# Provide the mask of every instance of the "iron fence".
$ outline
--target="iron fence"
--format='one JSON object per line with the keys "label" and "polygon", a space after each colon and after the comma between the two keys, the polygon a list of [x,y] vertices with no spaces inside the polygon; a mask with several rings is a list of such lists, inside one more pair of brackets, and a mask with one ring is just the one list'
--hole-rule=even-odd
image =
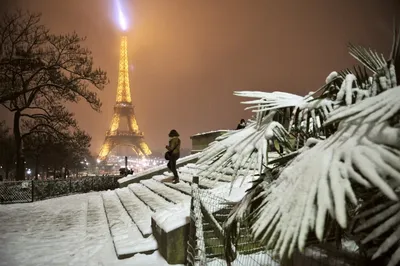
{"label": "iron fence", "polygon": [[[224,199],[205,189],[198,188],[198,178],[195,176],[192,186],[192,202],[190,228],[187,254],[188,254],[187,260],[188,264],[192,266],[197,265],[201,266],[206,265],[221,266],[225,265],[246,266],[258,265],[279,266],[279,261],[273,258],[271,252],[265,250],[264,246],[257,241],[253,240],[248,227],[242,225],[239,239],[235,247],[231,247],[237,252],[234,254],[227,254],[225,246],[231,244],[226,238],[223,228],[223,225],[232,209],[233,205]],[[226,257],[231,257],[232,263],[227,262]]]}
{"label": "iron fence", "polygon": [[278,255],[269,250],[265,250],[265,245],[254,239],[251,233],[249,224],[241,222],[236,231],[237,236],[234,242],[227,236],[222,228],[234,206],[233,204],[206,189],[200,189],[198,186],[198,177],[194,177],[192,185],[192,200],[190,218],[190,230],[187,248],[187,264],[191,266],[226,266],[325,266],[355,266],[368,265],[368,260],[356,252],[342,249],[338,250],[334,241],[322,243],[312,242],[305,248],[304,252],[300,252],[296,250],[290,258],[280,259]]}
{"label": "iron fence", "polygon": [[64,180],[35,180],[13,181],[8,181],[0,182],[0,204],[19,203],[25,203],[73,194],[80,193],[86,193],[92,191],[101,191],[111,189],[115,189],[119,186],[117,181],[121,176],[95,176],[93,177],[85,177],[78,179],[70,180],[72,179]]}

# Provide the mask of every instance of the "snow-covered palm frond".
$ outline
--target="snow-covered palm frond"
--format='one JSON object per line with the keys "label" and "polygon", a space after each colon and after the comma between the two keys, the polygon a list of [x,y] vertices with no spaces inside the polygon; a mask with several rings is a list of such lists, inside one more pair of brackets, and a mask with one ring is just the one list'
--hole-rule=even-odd
{"label": "snow-covered palm frond", "polygon": [[393,29],[394,29],[393,34],[393,40],[391,52],[389,59],[389,63],[394,65],[395,69],[395,77],[400,77],[400,35],[399,28],[395,26]]}
{"label": "snow-covered palm frond", "polygon": [[[293,124],[295,128],[301,128],[308,133],[311,131],[316,133],[321,127],[324,118],[333,108],[333,102],[327,99],[317,100],[313,98],[312,94],[305,96],[304,97],[289,93],[275,92],[259,92],[243,91],[241,92],[234,92],[235,95],[244,97],[259,98],[255,100],[241,102],[245,104],[251,105],[245,109],[254,109],[253,112],[267,112],[273,110],[278,110],[286,108],[291,108],[292,110],[291,118],[289,118],[289,133],[293,128]],[[324,116],[321,116],[322,112]]]}
{"label": "snow-covered palm frond", "polygon": [[[400,106],[399,102],[400,100],[400,86],[384,92],[378,95],[377,96],[361,102],[351,108],[343,107],[337,109],[332,112],[329,118],[325,123],[325,125],[336,122],[342,120],[346,118],[346,121],[350,123],[353,122],[355,123],[360,120],[364,123],[368,124],[372,122],[377,122],[377,126],[381,124],[382,122],[387,121],[392,117],[399,112]],[[390,128],[385,128],[388,130]]]}
{"label": "snow-covered palm frond", "polygon": [[233,93],[237,96],[259,98],[255,100],[247,101],[241,103],[251,105],[245,109],[254,109],[253,112],[264,112],[277,109],[288,108],[293,109],[289,125],[289,133],[293,129],[297,129],[313,136],[318,136],[319,131],[321,131],[323,122],[333,110],[343,105],[350,105],[363,99],[369,96],[368,90],[363,90],[357,86],[356,80],[356,76],[349,72],[344,76],[340,75],[336,72],[332,72],[326,79],[326,84],[314,92],[311,92],[304,97],[289,93],[275,92],[253,92],[249,91],[237,92]]}
{"label": "snow-covered palm frond", "polygon": [[231,254],[225,259],[235,258],[237,254],[236,248],[232,248],[236,245],[241,232],[241,228],[244,223],[248,229],[250,222],[248,219],[251,212],[258,207],[259,203],[257,200],[257,195],[268,186],[271,177],[269,171],[266,171],[267,179],[266,176],[254,181],[254,185],[247,191],[247,193],[241,201],[241,202],[234,207],[231,212],[224,224],[223,228],[225,237],[225,254]]}
{"label": "snow-covered palm frond", "polygon": [[[292,114],[288,130],[296,129],[308,133],[310,127],[317,128],[312,133],[324,130],[325,139],[317,135],[313,136],[322,139],[314,142],[313,146],[308,143],[296,152],[296,157],[283,168],[272,183],[267,182],[255,195],[255,190],[251,190],[230,216],[227,225],[242,221],[246,215],[246,208],[253,206],[254,199],[262,200],[261,205],[250,216],[254,235],[283,256],[287,251],[290,255],[295,248],[303,249],[310,231],[314,231],[320,241],[326,232],[327,213],[344,229],[347,225],[348,215],[352,216],[354,212],[346,211],[347,201],[355,205],[359,197],[358,191],[360,187],[367,191],[371,188],[377,188],[393,206],[397,203],[399,194],[395,189],[400,182],[400,103],[400,87],[397,87],[397,79],[400,68],[400,39],[398,30],[395,30],[395,36],[389,61],[373,50],[349,45],[350,54],[362,63],[366,68],[357,67],[352,71],[332,72],[327,78],[324,86],[304,97],[288,93],[272,92],[234,92],[237,96],[256,98],[255,100],[242,102],[251,106],[245,109],[254,109],[253,112],[260,113],[289,108]],[[400,232],[398,236],[385,239],[386,246],[381,253],[389,249],[387,245],[400,239]],[[372,72],[372,76],[368,78],[366,67]],[[396,226],[393,231],[400,231]]]}
{"label": "snow-covered palm frond", "polygon": [[[382,54],[379,54],[375,51],[359,46],[349,45],[349,53],[366,67],[373,73],[373,76],[369,78],[368,82],[363,82],[366,84],[365,88],[368,89],[370,96],[374,96],[378,94],[383,91],[397,86],[397,77],[396,72],[398,72],[400,68],[400,64],[399,45],[400,39],[398,29],[395,28],[394,32],[392,49],[391,54],[389,60],[386,60]],[[365,80],[365,77],[362,79]]]}
{"label": "snow-covered palm frond", "polygon": [[246,91],[245,91],[235,91],[234,95],[243,97],[254,98],[259,98],[256,100],[241,102],[244,104],[249,104],[254,105],[246,108],[244,110],[253,109],[257,109],[253,112],[259,112],[268,111],[276,109],[280,109],[289,107],[293,107],[302,105],[308,101],[307,97],[303,97],[295,94],[275,91],[275,92]]}
{"label": "snow-covered palm frond", "polygon": [[237,174],[240,168],[244,176],[256,173],[251,169],[257,169],[259,173],[262,173],[264,168],[268,163],[268,151],[271,140],[277,139],[280,143],[284,143],[288,148],[290,146],[288,133],[282,125],[272,120],[276,112],[272,112],[261,119],[260,123],[255,122],[249,125],[245,128],[241,130],[226,134],[203,151],[197,163],[200,166],[206,166],[204,170],[198,173],[200,175],[210,175],[214,172],[223,173],[233,168],[233,181],[237,178]]}
{"label": "snow-covered palm frond", "polygon": [[[332,117],[329,122],[337,121],[342,118],[336,132],[327,139],[319,142],[313,147],[302,152],[282,170],[277,180],[273,181],[265,191],[259,195],[263,198],[262,205],[256,213],[252,229],[255,236],[266,242],[267,246],[276,249],[282,257],[287,251],[290,255],[297,246],[302,251],[310,230],[314,230],[319,240],[323,238],[326,216],[328,212],[343,229],[347,226],[346,205],[346,199],[356,205],[357,199],[350,182],[356,182],[365,187],[376,187],[391,200],[399,199],[386,179],[390,178],[400,183],[400,164],[398,164],[400,156],[400,129],[391,127],[388,122],[389,118],[400,111],[400,87],[387,91],[375,97],[366,99],[360,103],[345,107],[339,112],[332,113]],[[375,111],[376,104],[387,112],[383,115],[377,115]]]}
{"label": "snow-covered palm frond", "polygon": [[346,69],[344,70],[339,72],[339,74],[343,79],[349,74],[353,74],[356,78],[356,80],[358,87],[359,88],[363,90],[363,89],[367,89],[368,86],[372,85],[370,77],[367,72],[367,68],[365,67],[356,66],[352,69],[354,70]]}
{"label": "snow-covered palm frond", "polygon": [[247,219],[249,214],[258,207],[259,203],[254,202],[257,201],[259,193],[268,188],[268,184],[269,185],[273,178],[272,172],[269,168],[264,174],[260,176],[260,178],[253,181],[253,185],[245,192],[247,192],[243,199],[233,208],[228,218],[225,222],[224,227],[229,227],[236,222],[240,222]]}
{"label": "snow-covered palm frond", "polygon": [[370,49],[359,46],[356,46],[352,44],[348,44],[349,54],[359,61],[371,71],[372,73],[377,74],[379,70],[385,67],[386,65],[386,61],[383,55],[382,54],[378,54],[377,52]]}
{"label": "snow-covered palm frond", "polygon": [[[383,196],[379,191],[374,198],[371,200],[366,202],[360,210],[360,213],[355,217],[355,221],[359,224],[354,233],[363,235],[362,244],[368,246],[373,241],[379,243],[379,248],[375,250],[372,256],[373,260],[385,254],[390,250],[395,251],[391,253],[391,258],[387,266],[396,266],[400,261],[400,203],[392,201]],[[398,190],[397,193],[399,195]]]}

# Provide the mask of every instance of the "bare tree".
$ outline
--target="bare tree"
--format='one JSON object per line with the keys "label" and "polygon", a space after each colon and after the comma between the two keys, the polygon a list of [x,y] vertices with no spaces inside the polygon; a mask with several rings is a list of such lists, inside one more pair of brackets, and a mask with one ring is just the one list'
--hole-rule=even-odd
{"label": "bare tree", "polygon": [[108,82],[106,74],[102,69],[93,69],[93,59],[90,51],[80,45],[85,40],[75,33],[64,35],[52,35],[47,28],[40,23],[41,15],[18,11],[16,13],[4,15],[0,21],[0,103],[10,111],[14,113],[13,132],[15,144],[17,163],[17,179],[23,179],[24,173],[23,139],[34,133],[50,134],[56,137],[66,137],[70,131],[78,127],[72,113],[65,108],[65,102],[77,102],[82,98],[96,111],[100,111],[101,103],[96,92],[91,90],[90,86],[101,91]]}
{"label": "bare tree", "polygon": [[41,168],[47,172],[47,169],[51,168],[53,173],[57,172],[57,170],[64,168],[64,178],[66,178],[68,172],[77,172],[82,166],[80,162],[89,155],[89,150],[91,138],[87,133],[78,129],[78,130],[67,136],[57,139],[48,134],[38,133],[31,134],[24,139],[24,143],[26,147],[24,150],[24,154],[26,155],[28,163],[33,166],[35,179],[37,179],[40,172],[40,166],[45,166]]}
{"label": "bare tree", "polygon": [[[10,129],[6,127],[5,121],[0,121],[0,168],[4,171],[5,175],[5,179],[9,179],[9,174],[13,166],[14,162],[14,153],[15,153],[12,139],[12,135],[10,133]],[[1,182],[1,177],[0,180]]]}

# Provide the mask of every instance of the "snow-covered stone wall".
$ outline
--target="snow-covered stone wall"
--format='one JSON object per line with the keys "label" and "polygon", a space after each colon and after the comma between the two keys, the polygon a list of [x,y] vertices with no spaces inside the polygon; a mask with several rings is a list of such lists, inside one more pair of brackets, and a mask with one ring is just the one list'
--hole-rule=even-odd
{"label": "snow-covered stone wall", "polygon": [[192,141],[192,154],[202,151],[204,149],[218,137],[226,133],[232,131],[230,130],[215,130],[217,131],[213,131],[196,134],[190,137]]}

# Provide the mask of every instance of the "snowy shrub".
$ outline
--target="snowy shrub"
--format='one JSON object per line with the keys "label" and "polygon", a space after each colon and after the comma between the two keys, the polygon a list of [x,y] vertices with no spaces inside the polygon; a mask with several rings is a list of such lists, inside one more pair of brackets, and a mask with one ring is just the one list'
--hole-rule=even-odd
{"label": "snowy shrub", "polygon": [[[379,95],[356,104],[334,112],[328,122],[333,122],[343,116],[351,115],[341,121],[336,132],[327,139],[319,142],[313,147],[302,152],[288,165],[282,170],[277,180],[272,182],[259,196],[263,198],[262,203],[263,207],[257,210],[252,228],[256,237],[260,237],[269,244],[274,244],[280,251],[282,257],[288,248],[290,254],[296,246],[303,250],[309,231],[314,229],[318,239],[322,240],[327,213],[334,217],[343,229],[347,226],[346,207],[346,198],[356,206],[357,198],[352,188],[351,182],[356,182],[366,187],[378,187],[389,199],[397,200],[398,198],[392,187],[388,183],[385,177],[392,178],[400,183],[400,130],[392,127],[387,123],[392,113],[400,112],[400,86]],[[372,106],[380,109],[383,115],[378,116],[376,111]]]}
{"label": "snowy shrub", "polygon": [[255,174],[251,170],[257,169],[261,174],[268,162],[268,150],[271,140],[275,139],[287,146],[290,146],[288,132],[280,123],[273,121],[275,113],[273,110],[268,115],[264,116],[257,121],[250,124],[242,130],[228,133],[220,137],[206,149],[202,153],[197,163],[200,167],[205,164],[207,168],[198,174],[203,175],[210,175],[214,172],[221,172],[221,175],[233,168],[233,183],[236,179],[238,171],[243,168],[248,169],[242,174],[245,176],[249,174]]}
{"label": "snowy shrub", "polygon": [[[349,53],[365,66],[339,72],[333,72],[327,77],[325,85],[304,97],[288,93],[276,92],[253,92],[249,91],[235,92],[236,95],[256,99],[244,102],[257,114],[257,119],[250,127],[230,135],[223,140],[214,143],[203,155],[199,163],[208,163],[210,172],[231,164],[247,169],[253,160],[257,162],[261,176],[274,175],[268,179],[260,177],[244,198],[232,212],[225,225],[226,235],[236,234],[231,230],[238,227],[236,223],[249,221],[255,238],[260,239],[270,248],[279,253],[281,257],[292,254],[295,249],[303,250],[312,231],[322,241],[327,231],[326,221],[333,220],[343,229],[348,228],[349,221],[359,224],[355,231],[347,231],[356,238],[362,233],[369,234],[362,239],[361,245],[374,241],[379,247],[372,257],[374,259],[396,248],[389,265],[396,265],[400,260],[400,229],[399,225],[400,209],[398,205],[400,180],[400,88],[397,84],[397,78],[400,74],[399,35],[396,31],[389,61],[373,50],[349,45]],[[298,150],[287,156],[290,160],[281,160],[276,169],[268,169],[268,164],[267,149],[268,141],[275,138],[290,148],[288,139],[292,131],[301,132],[297,135],[297,144],[300,138],[305,138],[302,145],[295,145]],[[366,207],[361,195],[371,195],[378,192],[385,201],[377,208]],[[275,113],[288,107],[291,111],[290,123],[287,128],[273,120]],[[368,218],[365,222],[360,217]]]}

